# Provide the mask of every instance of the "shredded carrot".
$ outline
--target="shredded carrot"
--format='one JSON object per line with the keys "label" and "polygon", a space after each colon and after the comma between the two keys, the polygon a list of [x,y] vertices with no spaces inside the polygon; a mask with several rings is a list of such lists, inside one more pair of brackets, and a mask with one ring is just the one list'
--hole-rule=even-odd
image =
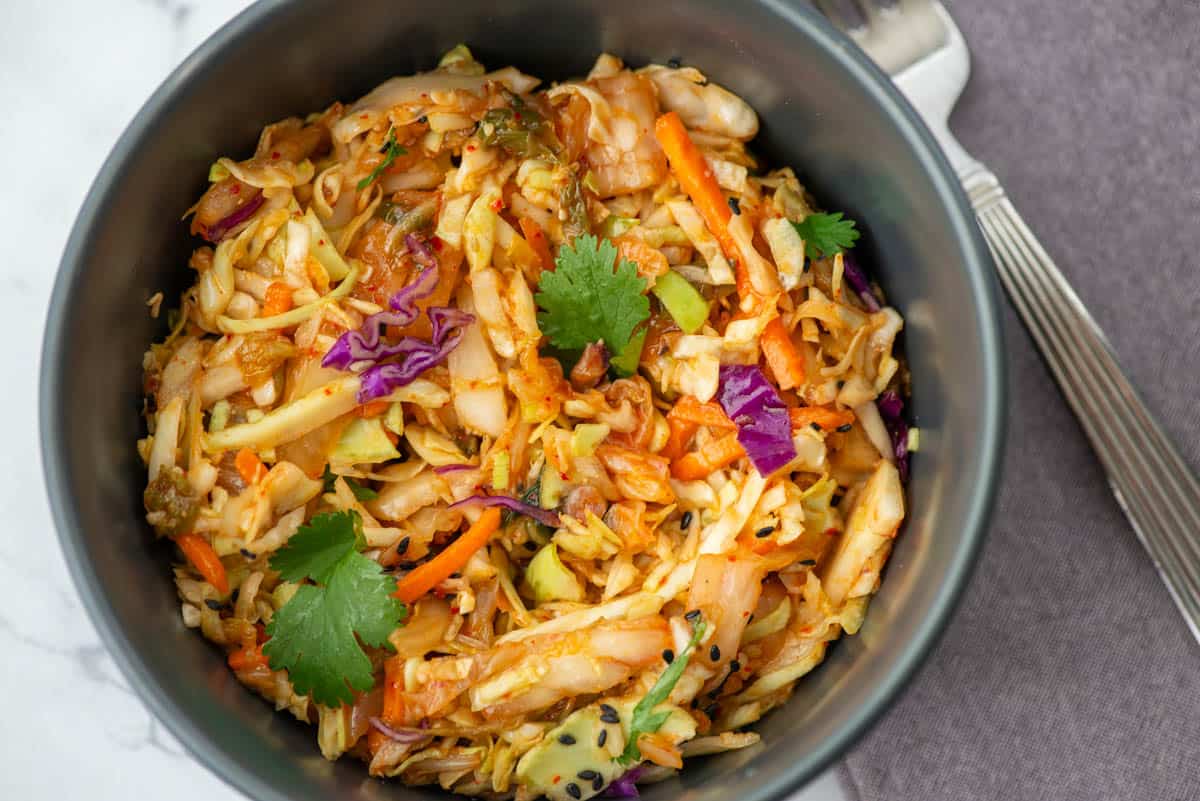
{"label": "shredded carrot", "polygon": [[789,412],[792,428],[798,429],[816,424],[824,431],[832,431],[844,425],[852,424],[855,420],[855,416],[851,410],[838,410],[823,406],[811,406],[807,407],[790,408]]}
{"label": "shredded carrot", "polygon": [[760,338],[761,346],[766,360],[771,369],[778,384],[781,389],[791,389],[802,385],[805,380],[805,368],[803,359],[779,317],[775,317],[765,327]]}
{"label": "shredded carrot", "polygon": [[372,418],[383,414],[388,410],[390,403],[385,400],[383,401],[377,400],[365,403],[358,407],[358,413],[360,417],[367,418]]}
{"label": "shredded carrot", "polygon": [[719,404],[713,402],[701,403],[693,396],[682,396],[668,413],[668,420],[673,418],[699,425],[723,429],[735,429],[736,425],[726,414]]}
{"label": "shredded carrot", "polygon": [[256,644],[235,650],[229,654],[227,661],[230,667],[235,670],[245,670],[260,667],[269,667],[268,661],[262,650],[262,646]]}
{"label": "shredded carrot", "polygon": [[175,538],[175,542],[188,560],[207,582],[217,589],[220,594],[224,596],[229,594],[229,586],[226,571],[220,559],[208,541],[196,534],[183,534]]}
{"label": "shredded carrot", "polygon": [[753,293],[748,274],[728,225],[732,211],[706,160],[689,136],[677,112],[669,112],[658,117],[655,124],[655,136],[666,154],[672,171],[684,191],[690,198],[710,231],[717,240],[726,256],[735,265],[736,283],[739,296],[744,297]]}
{"label": "shredded carrot", "polygon": [[669,431],[669,437],[661,452],[668,460],[675,460],[682,456],[688,444],[698,429],[698,425],[668,413],[667,420]]}
{"label": "shredded carrot", "polygon": [[539,224],[531,218],[521,216],[518,221],[523,236],[538,256],[544,271],[554,271],[555,265],[545,234]]}
{"label": "shredded carrot", "polygon": [[384,663],[384,677],[383,698],[381,716],[382,720],[390,725],[398,725],[402,722],[404,711],[402,695],[404,688],[404,659],[398,656],[394,656],[386,659]]}
{"label": "shredded carrot", "polygon": [[693,480],[705,478],[713,472],[735,461],[745,455],[745,451],[739,442],[736,433],[731,433],[723,437],[711,441],[697,451],[686,454],[673,462],[671,473],[677,480]]}
{"label": "shredded carrot", "polygon": [[273,282],[266,289],[261,316],[266,317],[282,314],[293,309],[293,288],[282,282]]}
{"label": "shredded carrot", "polygon": [[499,527],[501,515],[497,507],[488,507],[468,530],[430,561],[419,566],[402,578],[397,584],[395,596],[407,603],[414,602],[464,566],[473,554],[487,543],[490,537]]}
{"label": "shredded carrot", "polygon": [[669,271],[669,263],[661,251],[635,236],[627,234],[615,238],[613,242],[617,248],[618,256],[620,260],[632,262],[636,267],[639,276],[644,278],[661,276]]}
{"label": "shredded carrot", "polygon": [[252,484],[261,479],[266,473],[266,468],[256,454],[248,448],[243,448],[236,453],[235,462],[236,469],[246,484]]}

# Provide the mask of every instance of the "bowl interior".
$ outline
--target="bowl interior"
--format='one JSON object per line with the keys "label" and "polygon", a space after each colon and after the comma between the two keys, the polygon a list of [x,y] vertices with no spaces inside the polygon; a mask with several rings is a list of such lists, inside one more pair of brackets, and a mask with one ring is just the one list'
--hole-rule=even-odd
{"label": "bowl interior", "polygon": [[209,40],[170,77],[122,137],[91,191],[68,245],[53,296],[43,358],[41,422],[47,481],[62,541],[82,595],[116,658],[149,705],[200,758],[253,798],[277,800],[441,796],[441,792],[368,780],[359,762],[327,763],[317,752],[314,730],[276,713],[232,678],[218,652],[182,626],[165,556],[142,519],[143,470],[138,460],[141,354],[162,325],[147,318],[145,300],[159,289],[171,297],[183,287],[190,240],[178,218],[203,190],[208,166],[217,156],[249,153],[264,123],[359,96],[385,77],[431,68],[441,52],[464,40],[490,68],[511,64],[550,80],[584,74],[599,51],[615,52],[632,65],[678,57],[744,96],[760,113],[764,128],[754,148],[770,166],[792,165],[825,207],[845,211],[867,230],[859,249],[907,320],[906,340],[923,449],[914,462],[909,518],[862,632],[833,647],[829,660],[799,684],[792,700],[758,724],[764,742],[746,751],[695,760],[679,777],[648,789],[647,798],[763,800],[782,796],[841,752],[906,681],[940,630],[967,575],[991,503],[1001,438],[1002,369],[992,286],[984,249],[951,175],[929,138],[883,77],[806,6],[774,0],[737,4],[700,0],[658,2],[513,0],[503,4],[473,0],[438,4],[392,0],[261,2]]}

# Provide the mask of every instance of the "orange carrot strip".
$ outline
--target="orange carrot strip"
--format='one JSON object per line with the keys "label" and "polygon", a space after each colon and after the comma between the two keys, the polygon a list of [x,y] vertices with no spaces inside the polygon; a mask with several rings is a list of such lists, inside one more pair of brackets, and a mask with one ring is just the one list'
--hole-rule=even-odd
{"label": "orange carrot strip", "polygon": [[710,231],[718,241],[726,256],[735,266],[737,291],[743,297],[753,293],[748,274],[728,225],[732,212],[724,195],[703,155],[691,139],[677,113],[669,112],[658,117],[655,124],[655,136],[666,154],[672,171],[684,191],[690,198]]}
{"label": "orange carrot strip", "polygon": [[713,402],[701,403],[693,396],[682,396],[668,414],[668,420],[673,418],[699,425],[723,429],[736,429],[736,425],[726,414],[719,404]]}
{"label": "orange carrot strip", "polygon": [[386,724],[397,725],[402,721],[404,710],[402,695],[404,688],[404,659],[397,656],[387,658],[384,663],[384,677],[383,702],[381,717]]}
{"label": "orange carrot strip", "polygon": [[779,317],[774,317],[764,329],[760,341],[764,355],[780,388],[790,389],[803,385],[805,378],[804,361]]}
{"label": "orange carrot strip", "polygon": [[383,401],[378,400],[368,402],[358,407],[358,413],[360,417],[367,418],[376,417],[386,412],[391,404],[387,401]]}
{"label": "orange carrot strip", "polygon": [[668,460],[674,460],[681,457],[691,439],[695,434],[699,426],[696,424],[668,414],[667,421],[669,428],[669,437],[661,452]]}
{"label": "orange carrot strip", "polygon": [[229,587],[227,575],[224,567],[217,554],[207,540],[195,534],[184,534],[175,538],[175,542],[188,560],[207,582],[217,589],[222,596],[229,594]]}
{"label": "orange carrot strip", "polygon": [[269,667],[268,661],[262,650],[262,646],[258,644],[238,649],[230,653],[227,660],[230,667],[235,670],[253,669],[259,667]]}
{"label": "orange carrot strip", "polygon": [[716,470],[729,464],[745,455],[745,451],[738,441],[736,433],[730,433],[724,437],[711,441],[698,451],[689,453],[677,459],[672,465],[672,475],[679,480],[695,480],[705,478]]}
{"label": "orange carrot strip", "polygon": [[538,256],[544,271],[554,271],[555,265],[545,234],[539,224],[531,218],[521,216],[518,221],[523,236]]}
{"label": "orange carrot strip", "polygon": [[430,561],[419,566],[399,580],[394,595],[407,603],[412,603],[464,566],[473,554],[487,543],[490,537],[499,527],[501,515],[498,507],[488,507],[468,530]]}
{"label": "orange carrot strip", "polygon": [[257,455],[251,450],[243,447],[235,456],[235,466],[243,480],[248,484],[252,484],[265,475],[266,469]]}
{"label": "orange carrot strip", "polygon": [[798,429],[816,424],[824,431],[832,431],[844,425],[852,424],[855,420],[855,416],[851,410],[838,410],[823,406],[812,406],[808,407],[789,408],[789,415],[792,427]]}
{"label": "orange carrot strip", "polygon": [[294,302],[291,287],[284,282],[273,282],[267,288],[265,295],[261,316],[268,317],[284,313],[292,309]]}

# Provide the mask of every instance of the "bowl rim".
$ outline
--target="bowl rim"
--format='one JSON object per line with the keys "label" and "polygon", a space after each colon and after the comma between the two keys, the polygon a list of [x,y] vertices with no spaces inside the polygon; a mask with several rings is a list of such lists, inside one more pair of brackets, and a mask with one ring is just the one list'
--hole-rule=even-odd
{"label": "bowl rim", "polygon": [[[944,632],[977,561],[998,490],[1006,429],[1007,373],[999,313],[999,293],[990,255],[975,222],[974,214],[954,172],[925,124],[884,72],[812,8],[794,0],[761,0],[764,6],[807,35],[827,52],[892,120],[950,211],[949,223],[965,257],[962,262],[975,306],[981,344],[984,403],[977,411],[980,448],[976,457],[980,480],[967,502],[959,543],[927,614],[894,658],[892,670],[867,693],[845,725],[774,780],[746,789],[745,801],[778,801],[802,787],[846,752],[895,701]],[[292,0],[258,0],[212,33],[169,74],[134,115],[110,151],[82,203],[61,258],[48,307],[41,356],[38,390],[39,430],[43,470],[50,509],[70,575],[100,638],[142,702],[201,764],[235,790],[260,801],[289,801],[282,793],[256,773],[233,763],[177,705],[132,646],[83,550],[85,534],[69,494],[64,443],[55,423],[61,416],[59,387],[66,354],[66,305],[79,278],[99,212],[143,139],[192,81],[225,47],[267,24],[272,16],[292,4]]]}

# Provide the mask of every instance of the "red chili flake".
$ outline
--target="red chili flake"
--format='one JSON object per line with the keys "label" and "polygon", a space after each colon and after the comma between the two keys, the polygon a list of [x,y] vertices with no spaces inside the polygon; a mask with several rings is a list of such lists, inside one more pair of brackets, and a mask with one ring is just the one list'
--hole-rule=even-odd
{"label": "red chili flake", "polygon": [[280,158],[280,155],[278,151],[273,151],[271,154],[271,159],[276,160]]}
{"label": "red chili flake", "polygon": [[360,119],[364,120],[369,119],[369,115],[368,113],[364,113],[360,115]]}
{"label": "red chili flake", "polygon": [[328,387],[324,388],[324,393],[327,397],[328,396],[332,395],[332,389]]}
{"label": "red chili flake", "polygon": [[473,144],[468,144],[465,149],[469,152],[474,152],[476,148]]}
{"label": "red chili flake", "polygon": [[231,188],[231,194],[240,194],[240,184],[236,183]]}
{"label": "red chili flake", "polygon": [[436,236],[431,239],[431,245],[434,251],[438,251],[442,250],[443,246],[442,240]]}
{"label": "red chili flake", "polygon": [[318,242],[319,246],[324,246],[325,244],[325,240],[323,239],[319,239]]}
{"label": "red chili flake", "polygon": [[451,605],[450,610],[453,615],[455,615],[459,614],[460,610],[459,606],[455,605]]}
{"label": "red chili flake", "polygon": [[514,112],[514,120],[521,120],[522,118],[521,114],[518,112]]}
{"label": "red chili flake", "polygon": [[552,777],[552,783],[555,784],[559,783],[561,781],[561,777],[560,775],[556,775]]}
{"label": "red chili flake", "polygon": [[728,556],[728,561],[734,564],[737,560],[736,556],[732,555]]}
{"label": "red chili flake", "polygon": [[498,212],[504,208],[504,203],[502,198],[497,198],[491,205],[492,211]]}
{"label": "red chili flake", "polygon": [[838,534],[838,530],[834,527],[830,527],[823,533],[827,536],[835,536]]}

